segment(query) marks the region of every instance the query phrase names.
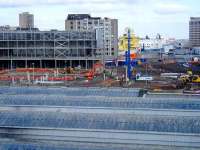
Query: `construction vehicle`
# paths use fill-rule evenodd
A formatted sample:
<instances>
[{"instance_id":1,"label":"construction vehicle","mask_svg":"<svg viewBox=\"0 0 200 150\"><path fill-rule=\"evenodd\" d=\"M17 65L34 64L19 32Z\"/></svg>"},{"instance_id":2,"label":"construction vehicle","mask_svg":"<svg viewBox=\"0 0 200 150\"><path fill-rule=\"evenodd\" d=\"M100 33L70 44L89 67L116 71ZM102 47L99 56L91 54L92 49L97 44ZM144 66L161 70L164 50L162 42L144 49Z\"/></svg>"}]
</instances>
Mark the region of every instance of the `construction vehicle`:
<instances>
[{"instance_id":1,"label":"construction vehicle","mask_svg":"<svg viewBox=\"0 0 200 150\"><path fill-rule=\"evenodd\" d=\"M178 80L181 81L186 84L186 83L191 82L192 76L188 75L183 75L179 77Z\"/></svg>"},{"instance_id":2,"label":"construction vehicle","mask_svg":"<svg viewBox=\"0 0 200 150\"><path fill-rule=\"evenodd\" d=\"M200 83L200 76L198 75L193 75L192 79L192 83Z\"/></svg>"},{"instance_id":3,"label":"construction vehicle","mask_svg":"<svg viewBox=\"0 0 200 150\"><path fill-rule=\"evenodd\" d=\"M183 75L180 76L177 81L177 87L180 88L186 88L184 87L188 88L191 88L192 84L196 84L200 85L200 76L198 75L193 75L191 71L188 71L187 74Z\"/></svg>"},{"instance_id":4,"label":"construction vehicle","mask_svg":"<svg viewBox=\"0 0 200 150\"><path fill-rule=\"evenodd\" d=\"M191 83L200 83L200 76L198 75L193 75L192 71L188 71L187 74L183 75L180 76L179 79L180 80L186 83L190 82Z\"/></svg>"}]
</instances>

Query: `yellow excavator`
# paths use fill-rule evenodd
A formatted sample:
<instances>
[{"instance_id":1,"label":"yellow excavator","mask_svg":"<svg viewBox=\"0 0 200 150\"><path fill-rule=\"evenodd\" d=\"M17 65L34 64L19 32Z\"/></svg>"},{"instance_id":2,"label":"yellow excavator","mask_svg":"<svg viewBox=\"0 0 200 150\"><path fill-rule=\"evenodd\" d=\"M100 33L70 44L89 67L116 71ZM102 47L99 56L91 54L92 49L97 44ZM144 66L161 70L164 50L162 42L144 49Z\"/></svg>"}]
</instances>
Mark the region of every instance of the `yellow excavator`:
<instances>
[{"instance_id":1,"label":"yellow excavator","mask_svg":"<svg viewBox=\"0 0 200 150\"><path fill-rule=\"evenodd\" d=\"M190 84L198 84L199 86L200 82L200 76L198 75L192 75L194 74L190 71L188 71L187 74L183 75L181 75L178 79L177 86L180 87L187 87L192 85Z\"/></svg>"},{"instance_id":2,"label":"yellow excavator","mask_svg":"<svg viewBox=\"0 0 200 150\"><path fill-rule=\"evenodd\" d=\"M192 83L200 83L200 76L198 75L193 75L192 78Z\"/></svg>"}]
</instances>

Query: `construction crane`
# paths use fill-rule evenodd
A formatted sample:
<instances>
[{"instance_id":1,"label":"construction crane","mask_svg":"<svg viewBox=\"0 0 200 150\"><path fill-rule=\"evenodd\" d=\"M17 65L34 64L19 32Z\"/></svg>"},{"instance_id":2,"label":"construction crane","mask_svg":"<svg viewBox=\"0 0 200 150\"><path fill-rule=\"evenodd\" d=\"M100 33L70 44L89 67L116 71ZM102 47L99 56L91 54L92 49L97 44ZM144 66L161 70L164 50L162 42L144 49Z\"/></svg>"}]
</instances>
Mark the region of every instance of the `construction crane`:
<instances>
[{"instance_id":1,"label":"construction crane","mask_svg":"<svg viewBox=\"0 0 200 150\"><path fill-rule=\"evenodd\" d=\"M136 51L133 52L135 53L131 53L131 32L129 28L127 30L127 34L128 38L127 36L128 42L128 49L125 54L125 64L127 67L127 78L130 80L132 78L132 74L131 67L135 67L137 64L141 63L146 62L146 59L140 58L138 58L138 50Z\"/></svg>"},{"instance_id":2,"label":"construction crane","mask_svg":"<svg viewBox=\"0 0 200 150\"><path fill-rule=\"evenodd\" d=\"M128 49L126 54L126 58L127 72L127 76L130 80L131 78L131 60L130 55L131 57L130 52L130 42L131 38L130 33L130 29L128 29L128 35L127 33L128 37Z\"/></svg>"}]
</instances>

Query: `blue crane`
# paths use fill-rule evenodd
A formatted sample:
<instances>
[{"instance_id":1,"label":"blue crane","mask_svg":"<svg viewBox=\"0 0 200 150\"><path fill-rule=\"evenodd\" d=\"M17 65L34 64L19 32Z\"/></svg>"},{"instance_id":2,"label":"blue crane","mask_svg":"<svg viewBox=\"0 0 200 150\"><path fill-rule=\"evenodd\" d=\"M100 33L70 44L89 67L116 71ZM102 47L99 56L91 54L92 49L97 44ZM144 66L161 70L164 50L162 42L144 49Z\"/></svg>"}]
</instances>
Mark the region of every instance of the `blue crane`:
<instances>
[{"instance_id":1,"label":"blue crane","mask_svg":"<svg viewBox=\"0 0 200 150\"><path fill-rule=\"evenodd\" d=\"M127 75L130 80L131 78L131 64L130 51L130 47L131 49L130 45L131 39L131 34L130 36L131 32L130 34L130 29L128 29L128 35L127 33L128 37L128 50L126 52L126 56L125 54L126 60L125 64L127 65Z\"/></svg>"}]
</instances>

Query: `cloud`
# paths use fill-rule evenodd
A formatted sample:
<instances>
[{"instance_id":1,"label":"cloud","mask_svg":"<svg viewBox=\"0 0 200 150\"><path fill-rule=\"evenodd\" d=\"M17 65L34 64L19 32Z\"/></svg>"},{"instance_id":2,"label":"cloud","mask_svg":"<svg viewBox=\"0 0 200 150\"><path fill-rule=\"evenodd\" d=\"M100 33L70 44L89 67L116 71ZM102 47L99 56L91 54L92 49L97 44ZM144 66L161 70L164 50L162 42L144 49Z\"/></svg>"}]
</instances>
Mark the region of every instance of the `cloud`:
<instances>
[{"instance_id":1,"label":"cloud","mask_svg":"<svg viewBox=\"0 0 200 150\"><path fill-rule=\"evenodd\" d=\"M130 27L134 29L137 34L141 35L145 35L151 33L157 33L157 32L169 34L170 33L178 34L172 26L177 26L181 28L181 34L187 37L188 21L189 16L193 16L198 15L198 5L199 0L175 0L177 1L171 0L0 0L0 11L1 25L7 24L15 26L18 22L18 14L24 11L27 11L35 15L35 25L42 30L55 29L64 30L64 21L69 13L86 13L91 14L91 16L115 18L118 19L119 25L119 30L120 34L124 32L124 27ZM159 30L158 25L160 25L160 29ZM184 30L180 27L183 26Z\"/></svg>"},{"instance_id":2,"label":"cloud","mask_svg":"<svg viewBox=\"0 0 200 150\"><path fill-rule=\"evenodd\" d=\"M11 7L24 7L38 5L64 5L81 4L113 4L126 4L135 3L140 1L142 0L0 0L0 6L1 8L6 7L6 8Z\"/></svg>"},{"instance_id":3,"label":"cloud","mask_svg":"<svg viewBox=\"0 0 200 150\"><path fill-rule=\"evenodd\" d=\"M171 3L163 4L165 3L160 3L156 5L154 9L154 12L158 14L167 15L176 14L183 13L187 13L189 11L189 7L185 6L186 5L176 4Z\"/></svg>"},{"instance_id":4,"label":"cloud","mask_svg":"<svg viewBox=\"0 0 200 150\"><path fill-rule=\"evenodd\" d=\"M18 0L14 1L16 0L0 0L0 7L2 8L15 7L30 6L33 0L22 0L16 1Z\"/></svg>"}]
</instances>

